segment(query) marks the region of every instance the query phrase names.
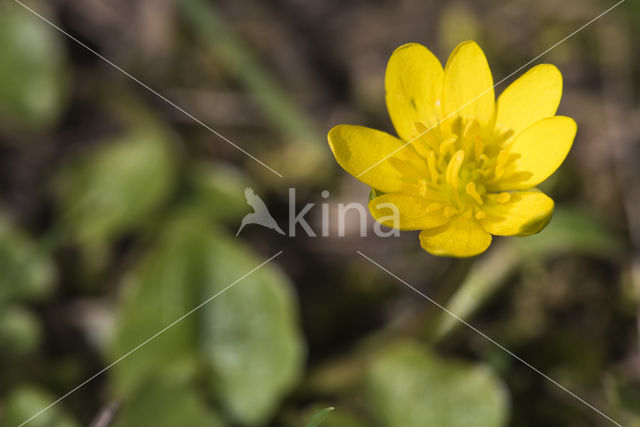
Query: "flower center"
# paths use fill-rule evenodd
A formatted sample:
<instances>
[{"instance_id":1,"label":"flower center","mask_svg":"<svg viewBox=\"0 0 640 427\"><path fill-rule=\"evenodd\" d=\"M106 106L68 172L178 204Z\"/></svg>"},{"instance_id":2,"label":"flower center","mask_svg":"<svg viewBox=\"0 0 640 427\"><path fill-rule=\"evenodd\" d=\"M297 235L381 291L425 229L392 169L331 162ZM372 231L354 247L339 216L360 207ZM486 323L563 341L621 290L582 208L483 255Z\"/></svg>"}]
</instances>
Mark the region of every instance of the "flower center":
<instances>
[{"instance_id":1,"label":"flower center","mask_svg":"<svg viewBox=\"0 0 640 427\"><path fill-rule=\"evenodd\" d=\"M480 126L477 120L458 118L451 123L447 131L441 127L428 130L422 123L415 123L419 137L411 142L397 157L388 159L392 166L401 173L404 191L432 201L428 209L434 211L443 208L445 216L462 215L473 215L479 220L487 215L483 209L489 194L488 189L509 172L509 167L520 155L509 153L504 144L511 137L512 131L498 131L492 128ZM494 200L504 203L510 199L509 193L493 194Z\"/></svg>"}]
</instances>

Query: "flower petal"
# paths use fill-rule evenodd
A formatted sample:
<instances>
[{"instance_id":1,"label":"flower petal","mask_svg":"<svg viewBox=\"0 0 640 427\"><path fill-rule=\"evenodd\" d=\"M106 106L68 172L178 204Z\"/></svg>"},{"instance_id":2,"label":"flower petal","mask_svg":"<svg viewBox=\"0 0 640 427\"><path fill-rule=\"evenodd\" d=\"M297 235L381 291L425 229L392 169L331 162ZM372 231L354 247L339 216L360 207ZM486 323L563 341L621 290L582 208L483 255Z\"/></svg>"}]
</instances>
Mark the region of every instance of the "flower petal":
<instances>
[{"instance_id":1,"label":"flower petal","mask_svg":"<svg viewBox=\"0 0 640 427\"><path fill-rule=\"evenodd\" d=\"M518 159L514 160L514 169L511 173L507 173L495 186L498 190L523 190L532 188L546 179L561 165L570 150L577 130L577 126L574 120L560 115L540 120L523 131L515 140L510 148L510 153L520 155Z\"/></svg>"},{"instance_id":2,"label":"flower petal","mask_svg":"<svg viewBox=\"0 0 640 427\"><path fill-rule=\"evenodd\" d=\"M442 227L421 231L420 236L421 246L427 251L435 255L462 257L474 256L483 252L489 247L492 239L491 235L482 228L474 218L470 217L466 218L459 217L454 219L448 224Z\"/></svg>"},{"instance_id":3,"label":"flower petal","mask_svg":"<svg viewBox=\"0 0 640 427\"><path fill-rule=\"evenodd\" d=\"M450 218L444 216L443 212L444 210L439 204L424 198L413 197L402 193L392 193L380 196L373 199L369 202L369 209L373 217L387 227L396 228L403 230L419 230L441 226L449 222ZM393 205L397 210L396 225L392 218L395 215Z\"/></svg>"},{"instance_id":4,"label":"flower petal","mask_svg":"<svg viewBox=\"0 0 640 427\"><path fill-rule=\"evenodd\" d=\"M452 115L447 121L458 116L477 119L481 125L485 125L492 120L495 106L495 99L492 75L484 53L478 45L472 41L460 43L450 56L445 67L443 93L443 118Z\"/></svg>"},{"instance_id":5,"label":"flower petal","mask_svg":"<svg viewBox=\"0 0 640 427\"><path fill-rule=\"evenodd\" d=\"M561 73L555 66L548 64L542 64L534 67L521 76L505 89L497 100L496 124L505 130L512 129L514 137L518 135L533 123L545 118L554 116L561 99L563 82Z\"/></svg>"},{"instance_id":6,"label":"flower petal","mask_svg":"<svg viewBox=\"0 0 640 427\"><path fill-rule=\"evenodd\" d=\"M496 235L508 236L512 235L525 236L537 233L543 229L549 222L554 208L554 204L553 200L542 192L534 191L528 192L518 192L510 193L511 197L507 202L501 203L495 198L489 197L485 198L487 202L484 207L487 217L479 221L481 225L487 232Z\"/></svg>"},{"instance_id":7,"label":"flower petal","mask_svg":"<svg viewBox=\"0 0 640 427\"><path fill-rule=\"evenodd\" d=\"M408 142L419 133L416 128L416 123L421 123L428 128L436 124L440 117L440 102L444 73L441 63L426 47L415 43L410 43L401 46L394 51L388 63L385 76L386 102L390 117L400 138Z\"/></svg>"},{"instance_id":8,"label":"flower petal","mask_svg":"<svg viewBox=\"0 0 640 427\"><path fill-rule=\"evenodd\" d=\"M397 150L399 155L403 144L402 141L384 132L360 126L346 125L338 125L331 129L328 135L329 144L338 163L349 173L361 181L383 192L396 192L400 190L399 172L385 159Z\"/></svg>"}]
</instances>

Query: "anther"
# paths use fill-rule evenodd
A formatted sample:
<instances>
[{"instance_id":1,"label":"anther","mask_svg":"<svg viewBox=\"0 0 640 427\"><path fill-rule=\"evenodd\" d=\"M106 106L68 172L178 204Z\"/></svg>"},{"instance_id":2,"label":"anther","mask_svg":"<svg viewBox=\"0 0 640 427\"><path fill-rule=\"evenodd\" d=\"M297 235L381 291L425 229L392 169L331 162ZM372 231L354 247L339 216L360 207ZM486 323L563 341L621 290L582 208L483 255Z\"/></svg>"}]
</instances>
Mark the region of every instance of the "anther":
<instances>
[{"instance_id":1,"label":"anther","mask_svg":"<svg viewBox=\"0 0 640 427\"><path fill-rule=\"evenodd\" d=\"M425 179L422 179L418 181L419 187L419 193L422 197L426 197L427 191L427 183Z\"/></svg>"},{"instance_id":2,"label":"anther","mask_svg":"<svg viewBox=\"0 0 640 427\"><path fill-rule=\"evenodd\" d=\"M440 155L445 155L451 148L455 143L457 140L457 136L455 135L451 135L450 137L443 141L440 145L439 149Z\"/></svg>"},{"instance_id":3,"label":"anther","mask_svg":"<svg viewBox=\"0 0 640 427\"><path fill-rule=\"evenodd\" d=\"M438 142L433 136L429 129L424 124L419 122L415 122L415 126L418 133L414 139L419 142L425 142L429 148L436 149L438 148Z\"/></svg>"},{"instance_id":4,"label":"anther","mask_svg":"<svg viewBox=\"0 0 640 427\"><path fill-rule=\"evenodd\" d=\"M456 214L457 212L458 211L454 208L450 206L446 206L443 213L445 217L449 218Z\"/></svg>"},{"instance_id":5,"label":"anther","mask_svg":"<svg viewBox=\"0 0 640 427\"><path fill-rule=\"evenodd\" d=\"M433 202L428 205L426 210L428 214L436 211L440 209L441 208L441 204L437 202Z\"/></svg>"},{"instance_id":6,"label":"anther","mask_svg":"<svg viewBox=\"0 0 640 427\"><path fill-rule=\"evenodd\" d=\"M478 122L474 120L470 120L472 121L467 122L463 132L463 137L466 138L470 138L477 130L479 126Z\"/></svg>"},{"instance_id":7,"label":"anther","mask_svg":"<svg viewBox=\"0 0 640 427\"><path fill-rule=\"evenodd\" d=\"M504 164L498 164L495 168L494 172L494 176L492 180L493 182L497 181L503 176L505 172L505 168Z\"/></svg>"},{"instance_id":8,"label":"anther","mask_svg":"<svg viewBox=\"0 0 640 427\"><path fill-rule=\"evenodd\" d=\"M496 164L499 165L505 165L509 157L509 153L505 150L501 150L498 155L497 157Z\"/></svg>"},{"instance_id":9,"label":"anther","mask_svg":"<svg viewBox=\"0 0 640 427\"><path fill-rule=\"evenodd\" d=\"M484 145L482 139L478 136L476 135L474 143L474 151L475 157L476 159L480 159L481 155L483 155Z\"/></svg>"},{"instance_id":10,"label":"anther","mask_svg":"<svg viewBox=\"0 0 640 427\"><path fill-rule=\"evenodd\" d=\"M436 159L435 152L431 151L428 156L427 161L429 173L431 178L432 182L436 183L439 177L439 174L437 170L436 163Z\"/></svg>"},{"instance_id":11,"label":"anther","mask_svg":"<svg viewBox=\"0 0 640 427\"><path fill-rule=\"evenodd\" d=\"M495 199L500 203L505 203L509 201L511 197L511 194L506 192L503 192L496 195L495 194Z\"/></svg>"},{"instance_id":12,"label":"anther","mask_svg":"<svg viewBox=\"0 0 640 427\"><path fill-rule=\"evenodd\" d=\"M446 182L455 188L458 183L458 174L465 157L465 152L462 150L458 150L453 156L449 162L446 172Z\"/></svg>"},{"instance_id":13,"label":"anther","mask_svg":"<svg viewBox=\"0 0 640 427\"><path fill-rule=\"evenodd\" d=\"M473 198L479 205L483 205L483 200L479 193L477 191L476 186L474 182L468 182L465 189L467 194Z\"/></svg>"}]
</instances>

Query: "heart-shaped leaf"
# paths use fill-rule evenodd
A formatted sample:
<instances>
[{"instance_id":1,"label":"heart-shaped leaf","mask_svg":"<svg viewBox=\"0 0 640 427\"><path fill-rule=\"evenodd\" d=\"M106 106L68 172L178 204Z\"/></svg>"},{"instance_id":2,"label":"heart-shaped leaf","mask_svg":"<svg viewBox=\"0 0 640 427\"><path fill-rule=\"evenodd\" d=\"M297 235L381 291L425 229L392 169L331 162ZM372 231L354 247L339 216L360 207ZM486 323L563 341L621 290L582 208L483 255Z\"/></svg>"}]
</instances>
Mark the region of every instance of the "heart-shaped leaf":
<instances>
[{"instance_id":1,"label":"heart-shaped leaf","mask_svg":"<svg viewBox=\"0 0 640 427\"><path fill-rule=\"evenodd\" d=\"M403 343L386 350L376 358L368 370L367 393L371 408L385 427L415 427L432 426L465 427L472 425L476 427L502 427L506 422L508 407L507 395L501 382L487 367L439 357L417 343Z\"/></svg>"}]
</instances>

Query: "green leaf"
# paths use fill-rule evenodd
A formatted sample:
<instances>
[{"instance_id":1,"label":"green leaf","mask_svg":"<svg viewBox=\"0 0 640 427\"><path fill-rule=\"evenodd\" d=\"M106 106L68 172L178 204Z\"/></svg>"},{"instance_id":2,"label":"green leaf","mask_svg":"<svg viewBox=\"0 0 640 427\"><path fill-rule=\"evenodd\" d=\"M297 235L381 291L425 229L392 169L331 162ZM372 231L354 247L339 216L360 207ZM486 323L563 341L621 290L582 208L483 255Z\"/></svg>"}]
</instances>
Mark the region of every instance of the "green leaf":
<instances>
[{"instance_id":1,"label":"green leaf","mask_svg":"<svg viewBox=\"0 0 640 427\"><path fill-rule=\"evenodd\" d=\"M145 385L135 396L125 401L116 416L114 427L138 427L143 426L166 427L186 426L193 427L220 427L224 425L217 415L209 408L205 404L197 393L193 390L183 386L178 386L165 380L163 381L155 381Z\"/></svg>"},{"instance_id":2,"label":"green leaf","mask_svg":"<svg viewBox=\"0 0 640 427\"><path fill-rule=\"evenodd\" d=\"M244 190L249 184L247 179L240 171L221 163L212 165L208 164L201 164L194 167L191 176L191 185L194 191L194 202L204 209L215 219L219 221L238 221L247 210L247 203L244 194Z\"/></svg>"},{"instance_id":3,"label":"green leaf","mask_svg":"<svg viewBox=\"0 0 640 427\"><path fill-rule=\"evenodd\" d=\"M374 360L367 373L367 394L370 407L377 415L384 426L391 427L414 427L431 426L464 427L472 425L476 427L496 427L505 425L508 411L508 400L504 387L499 379L485 366L440 358L416 343L403 343L386 350Z\"/></svg>"},{"instance_id":4,"label":"green leaf","mask_svg":"<svg viewBox=\"0 0 640 427\"><path fill-rule=\"evenodd\" d=\"M121 311L118 316L110 359L115 360L233 283L237 283L113 367L112 371L114 388L118 396L132 396L144 383L168 371L174 382L181 384L192 382L199 378L208 378L208 389L230 415L241 424L257 424L265 422L273 413L283 396L297 381L303 357L303 346L297 323L296 304L290 283L272 264L266 264L241 280L248 273L264 262L244 246L208 225L199 211L186 211L181 213L166 225L159 241L127 283Z\"/></svg>"},{"instance_id":5,"label":"green leaf","mask_svg":"<svg viewBox=\"0 0 640 427\"><path fill-rule=\"evenodd\" d=\"M203 326L201 343L206 362L214 374L211 387L227 409L235 419L244 424L258 424L269 417L282 397L296 382L300 373L303 353L295 302L290 283L271 262L257 270L239 282L222 296L212 301L202 313ZM206 295L214 295L260 264L261 260L237 241L221 235L211 241L210 252L208 253Z\"/></svg>"},{"instance_id":6,"label":"green leaf","mask_svg":"<svg viewBox=\"0 0 640 427\"><path fill-rule=\"evenodd\" d=\"M0 427L14 427L20 425L40 411L54 402L55 396L39 388L32 386L23 385L9 393L2 406L2 411L0 411ZM60 404L52 406L48 409L40 414L28 423L29 427L76 427L79 425L64 409L64 405Z\"/></svg>"},{"instance_id":7,"label":"green leaf","mask_svg":"<svg viewBox=\"0 0 640 427\"><path fill-rule=\"evenodd\" d=\"M120 309L117 315L114 336L109 355L110 360L116 360L130 351L181 317L199 303L201 279L201 255L207 239L205 223L190 215L176 217L166 224L156 245L145 257L135 271L126 277ZM189 316L161 334L113 367L112 376L115 391L118 396L130 396L142 385L162 372L170 371L176 382L184 382L192 378L197 368L197 316Z\"/></svg>"},{"instance_id":8,"label":"green leaf","mask_svg":"<svg viewBox=\"0 0 640 427\"><path fill-rule=\"evenodd\" d=\"M41 253L36 245L7 218L0 213L0 265L3 272L0 276L0 306L10 301L29 300L40 300L50 294L53 289L56 273L55 265L48 255Z\"/></svg>"},{"instance_id":9,"label":"green leaf","mask_svg":"<svg viewBox=\"0 0 640 427\"><path fill-rule=\"evenodd\" d=\"M7 127L30 131L44 129L54 124L61 112L65 100L68 83L67 79L68 71L60 33L42 20L14 2L3 2L0 6L0 124ZM33 6L48 16L46 5L38 1Z\"/></svg>"},{"instance_id":10,"label":"green leaf","mask_svg":"<svg viewBox=\"0 0 640 427\"><path fill-rule=\"evenodd\" d=\"M77 240L89 246L100 245L121 234L151 221L151 214L158 209L170 194L175 183L176 170L171 142L166 135L157 130L143 129L107 142L97 150L69 165L62 171L56 182L56 194L66 229L70 230Z\"/></svg>"},{"instance_id":11,"label":"green leaf","mask_svg":"<svg viewBox=\"0 0 640 427\"><path fill-rule=\"evenodd\" d=\"M42 329L38 318L30 311L20 306L10 306L0 309L0 346L3 350L0 353L0 360L5 359L14 359L25 356L35 351L41 342L42 334Z\"/></svg>"},{"instance_id":12,"label":"green leaf","mask_svg":"<svg viewBox=\"0 0 640 427\"><path fill-rule=\"evenodd\" d=\"M327 415L335 409L334 407L328 407L313 415L313 416L309 422L306 427L318 427L327 416Z\"/></svg>"}]
</instances>

